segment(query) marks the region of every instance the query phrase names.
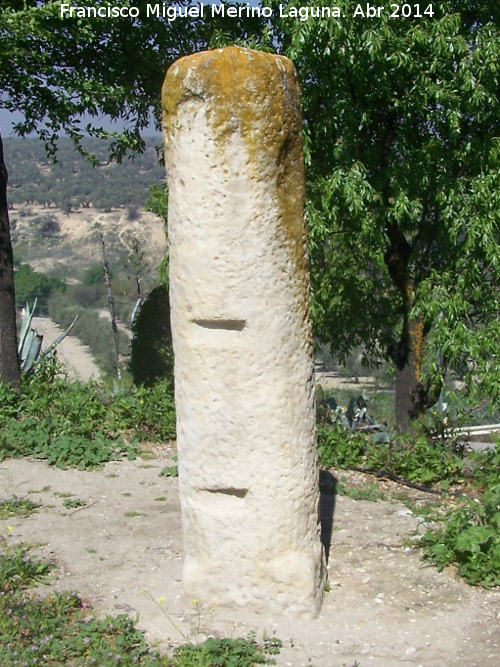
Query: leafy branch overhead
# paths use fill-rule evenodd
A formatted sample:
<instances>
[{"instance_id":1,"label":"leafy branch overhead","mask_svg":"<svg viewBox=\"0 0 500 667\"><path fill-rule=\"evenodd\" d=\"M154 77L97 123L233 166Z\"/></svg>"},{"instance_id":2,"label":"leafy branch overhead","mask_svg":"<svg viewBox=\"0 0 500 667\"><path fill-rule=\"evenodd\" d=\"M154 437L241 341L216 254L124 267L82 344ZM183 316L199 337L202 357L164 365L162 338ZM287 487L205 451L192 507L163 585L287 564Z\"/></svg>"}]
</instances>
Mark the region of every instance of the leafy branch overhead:
<instances>
[{"instance_id":1,"label":"leafy branch overhead","mask_svg":"<svg viewBox=\"0 0 500 667\"><path fill-rule=\"evenodd\" d=\"M187 24L185 33L172 36L158 21L142 25L126 19L111 21L101 18L78 20L60 18L60 2L27 2L21 10L17 2L2 3L2 31L4 48L0 49L0 64L4 73L1 95L2 106L10 110L21 110L26 117L15 126L16 132L22 136L36 130L54 152L58 133L64 130L82 150L81 141L84 134L110 137L116 141L110 157L121 158L127 149L142 150L144 144L139 132L149 125L152 101L158 94L165 65L184 51L192 38L192 27ZM123 133L105 131L100 120L103 116L125 119L127 126ZM151 47L142 49L141 68L137 64L137 47L140 42ZM81 123L83 113L98 122ZM163 49L154 48L161 41ZM96 6L107 4L97 1Z\"/></svg>"},{"instance_id":2,"label":"leafy branch overhead","mask_svg":"<svg viewBox=\"0 0 500 667\"><path fill-rule=\"evenodd\" d=\"M280 48L295 61L302 87L306 157L309 166L308 209L312 261L313 311L317 335L344 359L355 346L365 344L367 360L390 359L396 368L397 418L401 427L435 401L446 369L469 369L469 383L498 397L498 287L500 212L500 21L495 3L449 1L433 4L434 15L412 20L391 19L388 13L375 20L350 18L349 2L337 2L348 18L300 21L282 20L276 28L281 31Z\"/></svg>"},{"instance_id":3,"label":"leafy branch overhead","mask_svg":"<svg viewBox=\"0 0 500 667\"><path fill-rule=\"evenodd\" d=\"M6 110L21 112L23 119L16 123L15 132L22 137L36 131L44 143L49 154L55 158L59 135L66 133L81 153L96 164L96 157L85 150L82 140L85 135L110 139L109 158L119 161L126 155L144 151L145 145L142 134L153 118L158 128L160 116L160 88L167 68L178 57L207 47L213 35L218 31L247 35L256 22L243 20L234 24L234 31L225 19L210 21L193 19L173 25L161 17L147 17L147 1L124 2L121 6L135 6L144 20L120 17L111 21L104 17L74 18L61 15L61 2L50 0L6 0L0 4L0 105ZM7 200L7 172L0 137L0 379L19 387L15 315L13 260ZM124 128L121 132L104 129L103 118L122 121ZM108 6L106 1L98 0L93 7ZM180 0L175 6L190 5L189 0Z\"/></svg>"}]
</instances>

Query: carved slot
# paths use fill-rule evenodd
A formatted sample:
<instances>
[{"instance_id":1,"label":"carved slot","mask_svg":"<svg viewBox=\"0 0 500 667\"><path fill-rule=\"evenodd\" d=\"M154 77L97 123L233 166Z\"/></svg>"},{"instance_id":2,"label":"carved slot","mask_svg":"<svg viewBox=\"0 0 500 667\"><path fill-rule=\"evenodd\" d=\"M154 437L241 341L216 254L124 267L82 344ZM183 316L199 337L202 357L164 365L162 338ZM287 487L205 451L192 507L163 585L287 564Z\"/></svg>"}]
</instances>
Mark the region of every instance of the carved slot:
<instances>
[{"instance_id":1,"label":"carved slot","mask_svg":"<svg viewBox=\"0 0 500 667\"><path fill-rule=\"evenodd\" d=\"M203 328L217 330L237 331L241 331L245 328L246 324L246 320L228 319L212 319L208 320L202 319L192 320L195 324Z\"/></svg>"},{"instance_id":2,"label":"carved slot","mask_svg":"<svg viewBox=\"0 0 500 667\"><path fill-rule=\"evenodd\" d=\"M248 494L248 489L244 488L236 488L231 487L227 488L206 488L201 490L214 494L220 494L238 497L239 498L243 498Z\"/></svg>"}]
</instances>

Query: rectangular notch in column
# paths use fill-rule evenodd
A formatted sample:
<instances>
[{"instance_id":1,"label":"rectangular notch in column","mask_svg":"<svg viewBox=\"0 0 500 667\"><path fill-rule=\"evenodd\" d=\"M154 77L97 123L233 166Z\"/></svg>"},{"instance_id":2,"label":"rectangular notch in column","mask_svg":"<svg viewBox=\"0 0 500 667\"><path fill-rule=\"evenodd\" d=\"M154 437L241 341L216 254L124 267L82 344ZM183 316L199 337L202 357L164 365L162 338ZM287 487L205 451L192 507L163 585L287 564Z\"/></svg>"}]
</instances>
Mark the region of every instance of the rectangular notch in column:
<instances>
[{"instance_id":1,"label":"rectangular notch in column","mask_svg":"<svg viewBox=\"0 0 500 667\"><path fill-rule=\"evenodd\" d=\"M241 331L245 328L246 324L246 320L232 319L197 319L193 320L193 323L200 327L207 329L216 330L237 331Z\"/></svg>"}]
</instances>

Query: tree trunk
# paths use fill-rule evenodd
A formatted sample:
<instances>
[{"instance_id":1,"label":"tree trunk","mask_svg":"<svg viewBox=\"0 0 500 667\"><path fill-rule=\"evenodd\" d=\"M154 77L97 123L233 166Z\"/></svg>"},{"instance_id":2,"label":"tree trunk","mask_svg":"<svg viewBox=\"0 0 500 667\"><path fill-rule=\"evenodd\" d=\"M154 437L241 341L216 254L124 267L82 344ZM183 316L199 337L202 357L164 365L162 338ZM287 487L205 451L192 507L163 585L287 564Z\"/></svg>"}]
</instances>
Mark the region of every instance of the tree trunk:
<instances>
[{"instance_id":1,"label":"tree trunk","mask_svg":"<svg viewBox=\"0 0 500 667\"><path fill-rule=\"evenodd\" d=\"M10 231L7 196L7 187L8 175L4 160L3 143L0 134L0 380L9 384L18 389L20 385L20 373L17 348L16 308L14 278L14 262Z\"/></svg>"},{"instance_id":2,"label":"tree trunk","mask_svg":"<svg viewBox=\"0 0 500 667\"><path fill-rule=\"evenodd\" d=\"M389 224L386 229L390 243L385 254L385 261L389 274L401 296L402 302L403 327L400 340L389 349L388 353L395 365L395 407L396 427L399 432L407 431L411 421L423 416L427 403L427 394L428 388L424 388L421 381L421 370L426 332L423 318L411 318L411 314L414 304L414 288L413 279L409 266L413 250L411 246L396 224Z\"/></svg>"},{"instance_id":3,"label":"tree trunk","mask_svg":"<svg viewBox=\"0 0 500 667\"><path fill-rule=\"evenodd\" d=\"M401 340L398 346L398 354L395 360L396 371L395 380L395 405L396 427L399 432L407 431L411 421L423 416L426 403L425 391L421 381L421 369L424 346L424 326L422 320L416 319L409 324L405 323Z\"/></svg>"},{"instance_id":4,"label":"tree trunk","mask_svg":"<svg viewBox=\"0 0 500 667\"><path fill-rule=\"evenodd\" d=\"M115 351L115 366L118 379L121 379L121 377L119 343L119 335L116 312L115 309L108 263L105 250L105 244L103 235L101 231L97 231L97 236L100 243L102 261L103 265L104 278L107 292L107 300L110 313L113 336Z\"/></svg>"},{"instance_id":5,"label":"tree trunk","mask_svg":"<svg viewBox=\"0 0 500 667\"><path fill-rule=\"evenodd\" d=\"M423 322L415 320L406 327L407 331L402 334L406 340L404 345L406 354L400 354L399 361L396 365L396 427L399 432L407 431L412 420L422 417L424 413L424 399L421 378L422 357L424 349L424 341Z\"/></svg>"}]
</instances>

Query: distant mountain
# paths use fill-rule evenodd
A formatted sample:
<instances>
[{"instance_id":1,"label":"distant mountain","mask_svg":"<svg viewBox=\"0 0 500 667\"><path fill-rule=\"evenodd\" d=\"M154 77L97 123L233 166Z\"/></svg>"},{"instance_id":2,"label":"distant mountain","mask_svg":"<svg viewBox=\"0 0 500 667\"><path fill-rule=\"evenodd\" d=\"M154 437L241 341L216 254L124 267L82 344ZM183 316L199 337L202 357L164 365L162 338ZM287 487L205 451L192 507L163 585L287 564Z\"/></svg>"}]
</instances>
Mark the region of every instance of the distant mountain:
<instances>
[{"instance_id":1,"label":"distant mountain","mask_svg":"<svg viewBox=\"0 0 500 667\"><path fill-rule=\"evenodd\" d=\"M104 211L125 207L137 208L145 205L151 185L160 185L164 177L164 169L160 162L161 150L161 136L146 139L146 151L130 160L126 158L121 164L110 163L108 159L108 148L109 142L88 138L82 142L85 150L94 155L100 163L96 168L76 151L70 139L66 137L60 137L55 160L47 156L43 143L38 138L8 138L4 140L5 159L9 173L9 202L11 206L25 203L58 208L64 212L91 207Z\"/></svg>"},{"instance_id":2,"label":"distant mountain","mask_svg":"<svg viewBox=\"0 0 500 667\"><path fill-rule=\"evenodd\" d=\"M96 156L100 164L96 168L77 152L69 138L63 137L59 140L55 163L47 156L42 142L35 138L8 138L4 140L5 156L9 171L9 189L8 194L13 241L17 264L25 261L44 274L56 273L71 280L81 271L100 260L100 251L95 236L94 223L99 223L102 228L111 262L124 263L130 250L131 237L140 238L154 272L165 254L165 235L162 222L154 215L143 210L151 187L161 185L164 179L164 167L160 164L161 136L147 138L145 152L119 164L108 162L108 143L95 139L83 140L84 149Z\"/></svg>"}]
</instances>

